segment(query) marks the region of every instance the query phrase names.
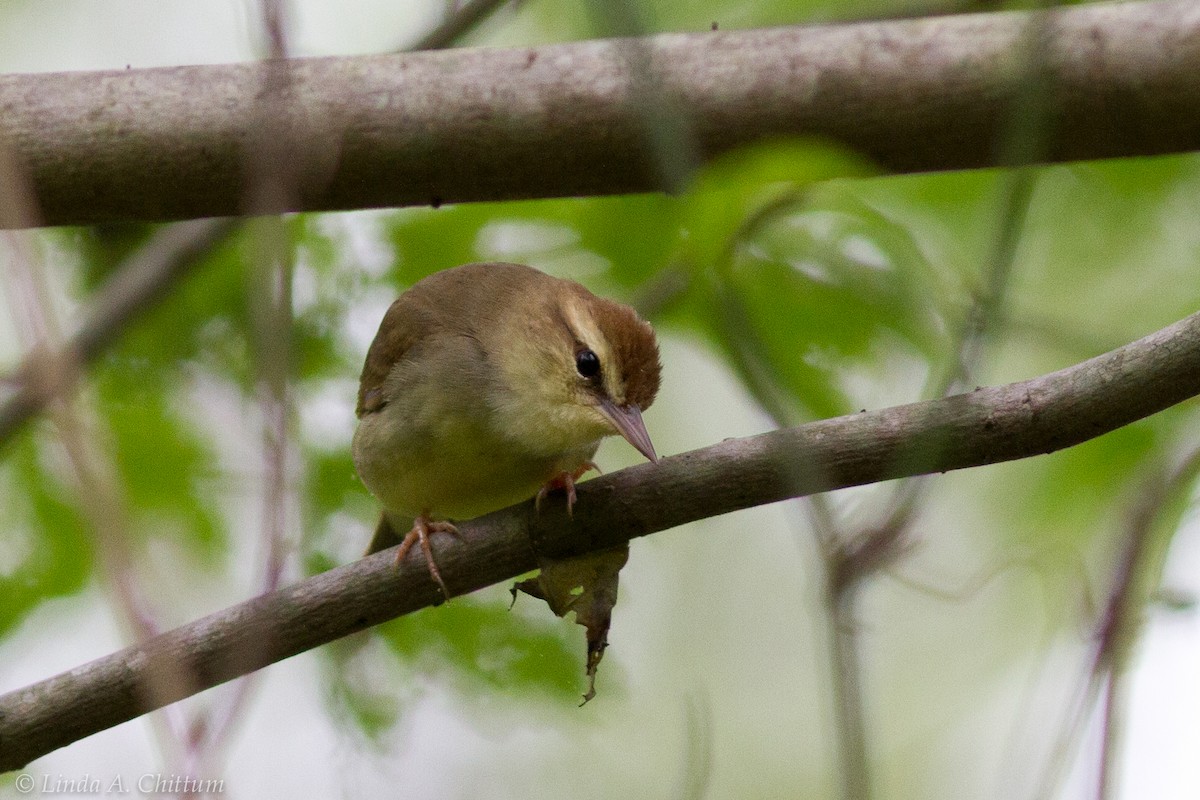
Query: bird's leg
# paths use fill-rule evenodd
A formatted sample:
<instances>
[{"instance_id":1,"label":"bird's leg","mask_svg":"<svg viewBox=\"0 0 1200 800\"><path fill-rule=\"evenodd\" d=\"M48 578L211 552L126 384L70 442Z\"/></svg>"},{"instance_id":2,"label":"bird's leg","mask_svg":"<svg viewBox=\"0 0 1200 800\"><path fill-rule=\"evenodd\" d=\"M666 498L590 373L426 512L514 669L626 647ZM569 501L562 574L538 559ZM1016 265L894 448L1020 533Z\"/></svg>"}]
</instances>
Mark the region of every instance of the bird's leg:
<instances>
[{"instance_id":1,"label":"bird's leg","mask_svg":"<svg viewBox=\"0 0 1200 800\"><path fill-rule=\"evenodd\" d=\"M602 471L594 462L586 461L573 472L564 471L555 476L545 483L538 492L535 498L535 510L539 512L542 500L547 496L550 491L563 488L567 494L568 515L573 516L573 506L577 498L575 486L575 481L589 470Z\"/></svg>"},{"instance_id":2,"label":"bird's leg","mask_svg":"<svg viewBox=\"0 0 1200 800\"><path fill-rule=\"evenodd\" d=\"M439 586L447 600L450 596L433 556L430 540L431 533L448 533L458 537L459 531L455 526L448 522L431 520L425 510L414 519L412 528L405 536L397 551L395 562L397 567L401 564L413 546L418 543L424 555L430 575Z\"/></svg>"}]
</instances>

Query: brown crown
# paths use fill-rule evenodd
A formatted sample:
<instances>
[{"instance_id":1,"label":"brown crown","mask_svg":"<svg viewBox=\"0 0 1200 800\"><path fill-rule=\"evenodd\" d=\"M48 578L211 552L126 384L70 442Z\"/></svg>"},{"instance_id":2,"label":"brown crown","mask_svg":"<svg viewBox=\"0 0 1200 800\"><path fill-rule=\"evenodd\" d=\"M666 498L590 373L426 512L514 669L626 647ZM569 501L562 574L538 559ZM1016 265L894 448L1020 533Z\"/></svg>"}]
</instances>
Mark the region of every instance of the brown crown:
<instances>
[{"instance_id":1,"label":"brown crown","mask_svg":"<svg viewBox=\"0 0 1200 800\"><path fill-rule=\"evenodd\" d=\"M659 389L661 374L661 366L656 338L652 327L638 316L630 307L602 298L598 298L592 309L595 321L607 340L612 353L622 373L621 377L625 388L625 401L644 409L651 405Z\"/></svg>"}]
</instances>

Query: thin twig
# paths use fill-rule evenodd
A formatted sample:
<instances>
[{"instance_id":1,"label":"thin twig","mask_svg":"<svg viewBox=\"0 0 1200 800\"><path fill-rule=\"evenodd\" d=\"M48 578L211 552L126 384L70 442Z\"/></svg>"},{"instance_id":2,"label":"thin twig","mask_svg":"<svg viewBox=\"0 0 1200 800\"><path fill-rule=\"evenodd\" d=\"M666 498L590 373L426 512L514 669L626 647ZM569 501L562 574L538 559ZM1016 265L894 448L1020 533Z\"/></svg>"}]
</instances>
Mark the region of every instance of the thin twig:
<instances>
[{"instance_id":1,"label":"thin twig","mask_svg":"<svg viewBox=\"0 0 1200 800\"><path fill-rule=\"evenodd\" d=\"M900 482L882 524L868 528L826 554L825 565L828 578L828 605L831 616L831 646L835 673L834 689L842 764L842 796L848 800L865 800L872 795L860 656L855 629L858 587L865 577L891 565L907 549L906 540L919 514L919 507L928 493L929 477L917 477ZM981 360L986 339L1003 323L1004 302L1024 226L1036 175L1029 167L1022 167L1006 177L997 240L990 252L984 282L954 339L952 367L941 378L931 394L940 398L959 388ZM1040 133L1049 110L1045 103L1028 102L1022 105L1023 114L1014 114L1011 126L1015 132L1031 127ZM1029 73L1041 74L1046 55L1042 48L1031 48L1025 61ZM1043 17L1032 16L1026 38L1045 43ZM1044 140L1034 135L1012 137L1028 144L1040 154ZM1017 97L1033 95L1040 101L1042 94L1024 84ZM1022 164L1034 159L1034 152L1019 152L1012 157Z\"/></svg>"},{"instance_id":2,"label":"thin twig","mask_svg":"<svg viewBox=\"0 0 1200 800\"><path fill-rule=\"evenodd\" d=\"M703 800L711 786L713 769L713 728L711 699L704 691L696 690L684 696L686 748L679 790L676 796L683 800Z\"/></svg>"},{"instance_id":3,"label":"thin twig","mask_svg":"<svg viewBox=\"0 0 1200 800\"><path fill-rule=\"evenodd\" d=\"M1143 483L1139 501L1132 509L1124 525L1123 548L1118 558L1109 598L1096 623L1095 650L1086 677L1053 749L1056 756L1050 760L1035 797L1049 798L1055 795L1068 766L1073 743L1078 746L1084 726L1100 700L1102 738L1096 792L1098 798L1112 797L1116 789L1114 777L1122 722L1122 697L1137 639L1145 623L1144 610L1160 577L1169 542L1175 531L1160 529L1162 513L1195 481L1200 471L1200 448L1195 448L1182 458L1176 468L1152 470Z\"/></svg>"},{"instance_id":4,"label":"thin twig","mask_svg":"<svg viewBox=\"0 0 1200 800\"><path fill-rule=\"evenodd\" d=\"M81 368L96 360L127 327L167 296L171 289L202 261L215 245L229 237L241 224L232 218L181 223L163 228L126 260L88 303L85 320L62 347L52 352L36 350L26 357L7 380L13 392L0 406L0 443L6 442L52 398L67 392L78 375L78 369L67 369L66 364ZM29 380L32 375L42 376L37 382ZM57 377L47 384L47 374Z\"/></svg>"},{"instance_id":5,"label":"thin twig","mask_svg":"<svg viewBox=\"0 0 1200 800\"><path fill-rule=\"evenodd\" d=\"M256 270L261 278L257 293L259 394L263 418L262 542L265 554L261 593L268 594L277 590L283 577L288 544L288 508L293 504L288 490L292 408L288 369L291 363L292 293L292 259L286 231L279 219L263 218L254 227L258 252ZM301 187L291 165L299 161L287 153L294 145L281 127L295 78L286 35L285 5L279 0L259 0L270 60L264 67L260 135L248 145L247 161L253 165L247 184L247 207L252 210L290 205ZM233 693L193 722L189 768L194 773L202 759L209 768L219 756L254 688L253 675L239 682ZM491 0L464 5L417 45L423 48L446 47L474 28L502 3Z\"/></svg>"},{"instance_id":6,"label":"thin twig","mask_svg":"<svg viewBox=\"0 0 1200 800\"><path fill-rule=\"evenodd\" d=\"M292 326L292 259L283 220L268 216L255 220L251 228L256 246L254 311L256 316L258 388L262 420L261 526L259 539L264 555L260 592L265 595L280 588L288 550L287 543L291 399L289 385ZM258 0L268 53L262 65L257 135L247 143L245 157L249 165L245 188L246 206L252 213L288 205L298 195L299 185L292 154L296 147L286 126L287 106L292 100L293 66L289 59L285 0ZM212 771L257 684L259 675L247 675L214 708L203 710L193 721L185 772Z\"/></svg>"},{"instance_id":7,"label":"thin twig","mask_svg":"<svg viewBox=\"0 0 1200 800\"><path fill-rule=\"evenodd\" d=\"M515 7L519 5L520 0L469 0L460 6L451 14L445 17L440 24L412 44L402 49L401 52L412 52L438 50L454 46L495 12L508 3Z\"/></svg>"},{"instance_id":8,"label":"thin twig","mask_svg":"<svg viewBox=\"0 0 1200 800\"><path fill-rule=\"evenodd\" d=\"M128 509L117 476L112 472L112 459L102 449L94 420L71 390L79 370L78 362L68 357L50 361L43 359L23 376L25 386L34 386L50 405L51 419L76 485L76 498L93 533L105 586L115 597L118 616L135 641L150 639L160 633L155 617L134 576L128 532ZM25 233L9 232L6 236L12 254L9 271L13 316L27 352L64 352L74 355L59 344L62 338L45 281L44 264L36 257ZM183 739L183 723L178 709L170 708L161 717L164 724L156 724L157 739L165 754L179 750ZM149 676L144 689L147 697L163 696L178 692L184 676L167 668Z\"/></svg>"},{"instance_id":9,"label":"thin twig","mask_svg":"<svg viewBox=\"0 0 1200 800\"><path fill-rule=\"evenodd\" d=\"M851 593L840 590L849 586L839 567L852 563L843 557L846 535L827 499L819 493L802 499L805 514L812 526L825 570L831 664L830 676L833 689L841 796L847 800L861 800L870 796L870 785L859 666L856 651ZM798 423L796 400L777 381L761 338L757 335L749 312L733 287L732 270L736 246L752 237L781 214L804 203L808 194L803 188L783 191L744 218L711 271L705 275L717 312L714 316L731 364L758 405L780 429ZM807 473L819 467L800 458L792 469Z\"/></svg>"},{"instance_id":10,"label":"thin twig","mask_svg":"<svg viewBox=\"0 0 1200 800\"><path fill-rule=\"evenodd\" d=\"M822 546L829 597L830 638L843 796L851 800L870 797L869 765L861 681L855 633L855 589L863 579L892 563L905 549L905 538L917 516L925 482L921 478L901 482L883 522L852 534L842 530L822 497L815 497L808 507ZM728 249L714 271L711 288L720 312L716 315L736 369L761 406L782 426L794 423L793 405L766 365L767 359L747 312L732 288L730 272L735 244L749 238L771 219L804 201L804 191L783 192L749 216L732 238ZM1000 226L983 285L956 336L951 367L935 386L933 396L944 396L981 357L983 341L998 323L1035 176L1021 169L1006 181Z\"/></svg>"},{"instance_id":11,"label":"thin twig","mask_svg":"<svg viewBox=\"0 0 1200 800\"><path fill-rule=\"evenodd\" d=\"M1103 737L1097 784L1097 800L1109 800L1116 796L1116 775L1123 719L1123 698L1136 643L1145 624L1145 608L1154 588L1159 582L1169 543L1175 531L1161 529L1163 514L1185 489L1193 485L1200 470L1200 448L1195 448L1167 476L1156 475L1149 481L1141 503L1136 506L1127 526L1126 547L1119 561L1114 587L1100 627L1092 675L1107 674L1103 692Z\"/></svg>"}]
</instances>

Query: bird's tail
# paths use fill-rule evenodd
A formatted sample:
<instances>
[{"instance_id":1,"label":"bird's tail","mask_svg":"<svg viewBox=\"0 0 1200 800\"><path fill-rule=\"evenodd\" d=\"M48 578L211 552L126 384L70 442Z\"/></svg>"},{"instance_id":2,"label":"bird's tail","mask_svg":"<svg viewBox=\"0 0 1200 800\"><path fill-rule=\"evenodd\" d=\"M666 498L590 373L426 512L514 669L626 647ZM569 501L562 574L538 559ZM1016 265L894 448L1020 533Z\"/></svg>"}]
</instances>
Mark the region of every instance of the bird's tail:
<instances>
[{"instance_id":1,"label":"bird's tail","mask_svg":"<svg viewBox=\"0 0 1200 800\"><path fill-rule=\"evenodd\" d=\"M367 550L364 555L370 555L400 544L404 538L396 531L401 530L407 531L409 527L398 528L395 521L389 516L387 512L383 512Z\"/></svg>"}]
</instances>

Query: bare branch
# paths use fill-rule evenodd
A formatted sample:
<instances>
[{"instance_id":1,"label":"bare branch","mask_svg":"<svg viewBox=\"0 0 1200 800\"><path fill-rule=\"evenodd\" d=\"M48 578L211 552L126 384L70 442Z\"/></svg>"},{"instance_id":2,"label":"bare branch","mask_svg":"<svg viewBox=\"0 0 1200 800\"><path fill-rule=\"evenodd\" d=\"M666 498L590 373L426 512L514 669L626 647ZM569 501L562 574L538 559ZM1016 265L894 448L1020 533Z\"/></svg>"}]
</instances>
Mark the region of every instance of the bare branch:
<instances>
[{"instance_id":1,"label":"bare branch","mask_svg":"<svg viewBox=\"0 0 1200 800\"><path fill-rule=\"evenodd\" d=\"M457 49L443 52L294 60L294 96L282 120L300 147L294 170L305 178L298 200L285 202L286 210L325 210L652 191L661 188L658 166L634 97L631 69L620 39L513 49ZM1021 12L838 25L660 35L641 41L663 97L693 137L692 149L703 158L770 136L813 135L836 140L898 172L993 166L1025 76L1014 62L1029 16ZM0 139L27 170L45 224L226 216L238 213L245 180L244 143L253 138L260 84L258 64L0 76ZM1046 161L1187 152L1200 146L1200 6L1189 0L1075 6L1054 12L1045 43Z\"/></svg>"},{"instance_id":2,"label":"bare branch","mask_svg":"<svg viewBox=\"0 0 1200 800\"><path fill-rule=\"evenodd\" d=\"M581 485L574 519L556 505L535 515L532 500L460 525L460 540L446 541L437 558L454 593L462 595L535 569L537 553L561 557L612 547L633 538L708 517L797 496L917 474L948 471L1048 453L1082 442L1200 394L1200 317L1198 313L1141 340L1072 367L1030 380L942 399L842 417L719 444L597 478ZM397 571L394 552L387 550L217 613L39 683L0 697L0 771L22 767L30 760L76 740L254 670L392 618L435 604L442 596L416 557ZM172 682L175 695L146 697L142 691L163 669L191 676L188 686Z\"/></svg>"}]
</instances>

